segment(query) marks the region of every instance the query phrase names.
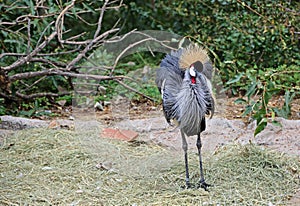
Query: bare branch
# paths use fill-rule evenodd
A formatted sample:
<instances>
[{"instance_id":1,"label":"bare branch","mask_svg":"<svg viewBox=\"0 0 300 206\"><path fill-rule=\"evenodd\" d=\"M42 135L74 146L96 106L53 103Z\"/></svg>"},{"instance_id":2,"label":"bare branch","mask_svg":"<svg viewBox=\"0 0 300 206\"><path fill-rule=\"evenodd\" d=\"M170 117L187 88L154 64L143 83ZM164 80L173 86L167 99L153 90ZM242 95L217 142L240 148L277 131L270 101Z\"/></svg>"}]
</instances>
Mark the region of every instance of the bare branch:
<instances>
[{"instance_id":1,"label":"bare branch","mask_svg":"<svg viewBox=\"0 0 300 206\"><path fill-rule=\"evenodd\" d=\"M108 4L109 0L105 0L104 4L101 9L100 15L98 19L98 24L97 29L94 35L94 39L97 38L97 37L99 34L101 30L103 17L104 13L104 12L106 9L106 5Z\"/></svg>"},{"instance_id":2,"label":"bare branch","mask_svg":"<svg viewBox=\"0 0 300 206\"><path fill-rule=\"evenodd\" d=\"M75 5L75 0L72 0L71 4L69 5L64 9L63 10L59 15L57 18L55 25L56 30L58 35L57 35L58 37L58 41L61 42L62 38L61 28L63 24L63 17L67 11Z\"/></svg>"},{"instance_id":3,"label":"bare branch","mask_svg":"<svg viewBox=\"0 0 300 206\"><path fill-rule=\"evenodd\" d=\"M26 72L13 75L9 77L9 81L13 81L30 78L43 76L56 75L71 77L76 78L86 79L103 80L108 80L121 79L128 78L125 76L107 76L88 74L76 73L68 72L57 69L49 69L51 70L47 70L32 72Z\"/></svg>"},{"instance_id":4,"label":"bare branch","mask_svg":"<svg viewBox=\"0 0 300 206\"><path fill-rule=\"evenodd\" d=\"M4 72L5 71L9 71L26 63L27 61L28 63L33 56L34 56L48 44L57 34L57 32L53 32L44 42L35 49L29 54L25 57L18 60L9 66L5 67L3 67Z\"/></svg>"},{"instance_id":5,"label":"bare branch","mask_svg":"<svg viewBox=\"0 0 300 206\"><path fill-rule=\"evenodd\" d=\"M74 92L70 91L62 91L64 92L54 93L45 92L43 93L37 93L28 95L17 92L16 91L16 96L21 98L24 99L30 100L33 99L41 97L58 97L72 94Z\"/></svg>"},{"instance_id":6,"label":"bare branch","mask_svg":"<svg viewBox=\"0 0 300 206\"><path fill-rule=\"evenodd\" d=\"M27 28L27 39L28 37L27 44L27 53L28 55L30 51L31 37L30 30L31 22L30 18L26 19L28 20L27 25L28 23Z\"/></svg>"},{"instance_id":7,"label":"bare branch","mask_svg":"<svg viewBox=\"0 0 300 206\"><path fill-rule=\"evenodd\" d=\"M36 45L37 47L39 45L45 33L52 24L56 22L53 21L49 24L48 24L41 34L39 39Z\"/></svg>"},{"instance_id":8,"label":"bare branch","mask_svg":"<svg viewBox=\"0 0 300 206\"><path fill-rule=\"evenodd\" d=\"M115 68L119 61L122 56L130 49L136 46L137 45L150 40L153 38L146 38L148 39L144 39L136 42L132 44L131 44L118 55L116 59L112 69L110 75L112 75L115 69Z\"/></svg>"},{"instance_id":9,"label":"bare branch","mask_svg":"<svg viewBox=\"0 0 300 206\"><path fill-rule=\"evenodd\" d=\"M103 33L99 36L91 41L81 53L68 64L67 69L68 70L72 70L75 64L82 59L83 55L84 57L86 53L91 49L93 44L99 41L107 36L111 33L113 33L119 30L118 28L116 29L109 30Z\"/></svg>"},{"instance_id":10,"label":"bare branch","mask_svg":"<svg viewBox=\"0 0 300 206\"><path fill-rule=\"evenodd\" d=\"M0 68L1 77L6 80L1 82L0 95L2 97L18 101L22 99L31 100L35 98L47 96L48 97L56 97L73 93L69 91L56 94L56 93L40 91L40 93L26 95L30 93L32 86L43 84L48 76L60 76L65 78L73 90L73 79L96 80L91 82L98 86L97 82L104 80L112 80L117 82L125 88L153 101L152 98L127 85L121 80L137 81L125 76L113 76L113 72L119 60L130 48L147 41L155 41L163 44L163 42L146 35L144 39L134 43L125 49L117 58L113 66L100 66L90 62L92 66L78 66L78 62L82 60L89 61L86 56L94 49L106 43L120 42L131 34L135 32L134 30L125 35L107 40L109 36L117 36L120 29L116 26L120 24L118 20L108 31L103 31L103 19L107 10L112 9L118 10L123 4L123 0L104 0L102 6L92 12L98 11L99 15L97 23L91 23L87 21L79 15L87 13L92 11L82 11L71 12L70 9L76 5L76 0L68 1L68 5L64 7L58 2L57 3L60 8L59 12L47 14L49 7L45 6L43 0L35 1L35 7L38 11L33 15L24 15L17 17L14 22L1 22L0 26L5 25L10 25L11 27L2 29L11 34L15 33L20 40L25 43L20 53L14 53L7 49L7 53L1 53L0 58L14 56L17 60L11 64ZM90 34L88 30L79 34L74 34L73 28L66 28L65 21L68 15L75 15L81 21L88 25L92 26L97 25L97 28L92 35L94 37L90 39L84 38ZM33 24L35 19L44 20L51 23L39 28L40 34L33 33ZM24 72L13 69L26 65L26 68L36 68L30 72ZM100 70L111 73L105 77L105 75L89 74L96 70ZM17 81L17 91L11 92L8 86ZM72 52L72 59L63 58ZM86 73L76 73L83 67ZM58 56L65 55L61 57L53 58L53 56ZM22 9L30 9L29 6ZM56 17L55 22L52 17ZM55 31L50 31L54 27ZM78 55L74 57L74 52ZM83 84L87 81L81 81ZM8 58L4 60L12 60ZM49 37L45 38L46 34ZM50 46L49 41L52 41Z\"/></svg>"}]
</instances>

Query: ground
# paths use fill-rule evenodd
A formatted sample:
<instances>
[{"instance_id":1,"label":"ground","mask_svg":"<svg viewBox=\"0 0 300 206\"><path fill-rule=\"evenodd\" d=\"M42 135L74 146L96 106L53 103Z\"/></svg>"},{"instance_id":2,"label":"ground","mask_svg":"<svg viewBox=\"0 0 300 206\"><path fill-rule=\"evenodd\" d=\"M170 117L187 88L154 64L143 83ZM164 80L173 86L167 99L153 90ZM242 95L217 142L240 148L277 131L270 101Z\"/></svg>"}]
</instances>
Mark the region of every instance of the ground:
<instances>
[{"instance_id":1,"label":"ground","mask_svg":"<svg viewBox=\"0 0 300 206\"><path fill-rule=\"evenodd\" d=\"M298 132L300 131L299 108L299 100L294 100L292 108L292 117L289 121L278 117L278 120L282 126L280 127L269 124L264 131L254 138L253 134L255 123L248 124L248 119L242 118L243 106L233 104L233 99L222 99L218 101L220 106L217 108L215 117L207 121L207 127L206 131L202 133L203 147L204 153L209 156L219 152L219 149L227 145L240 144L245 145L251 142L261 146L293 156L299 159L300 155L300 143L298 139ZM97 115L91 116L87 115L85 120L83 113L81 111L81 121L75 121L75 128L80 129L88 130L93 127L103 131L104 128L129 130L137 132L139 135L136 140L137 143L151 143L151 145L158 145L170 151L176 151L181 152L181 140L178 129L169 126L165 121L160 106L145 102L144 104L134 105L108 109L101 112L97 112ZM74 129L74 121L57 119L45 120L30 120L8 117L1 117L2 121L1 126L7 130L0 130L0 137L2 133L2 143L4 138L8 138L13 132L6 129L21 129L32 127L46 127L54 129L61 128ZM289 201L289 205L300 205L300 189ZM190 151L196 151L195 142L195 136L188 139ZM105 170L112 166L107 166L108 163L102 162L97 166ZM280 99L272 101L276 104L281 103ZM100 133L103 137L106 134Z\"/></svg>"}]
</instances>

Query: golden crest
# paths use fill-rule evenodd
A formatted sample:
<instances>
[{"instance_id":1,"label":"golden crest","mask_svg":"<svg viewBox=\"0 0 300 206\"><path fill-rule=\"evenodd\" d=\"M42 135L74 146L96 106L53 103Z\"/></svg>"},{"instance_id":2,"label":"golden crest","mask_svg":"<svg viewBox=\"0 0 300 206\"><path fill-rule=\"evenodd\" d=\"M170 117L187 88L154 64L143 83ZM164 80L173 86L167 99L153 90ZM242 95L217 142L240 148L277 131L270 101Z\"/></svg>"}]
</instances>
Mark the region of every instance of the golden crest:
<instances>
[{"instance_id":1,"label":"golden crest","mask_svg":"<svg viewBox=\"0 0 300 206\"><path fill-rule=\"evenodd\" d=\"M197 46L199 45L194 45L190 44L188 47L184 48L181 56L179 60L180 69L181 68L186 69L190 67L190 65L197 61L199 61L203 64L204 64L209 61L209 57L206 50L202 47Z\"/></svg>"}]
</instances>

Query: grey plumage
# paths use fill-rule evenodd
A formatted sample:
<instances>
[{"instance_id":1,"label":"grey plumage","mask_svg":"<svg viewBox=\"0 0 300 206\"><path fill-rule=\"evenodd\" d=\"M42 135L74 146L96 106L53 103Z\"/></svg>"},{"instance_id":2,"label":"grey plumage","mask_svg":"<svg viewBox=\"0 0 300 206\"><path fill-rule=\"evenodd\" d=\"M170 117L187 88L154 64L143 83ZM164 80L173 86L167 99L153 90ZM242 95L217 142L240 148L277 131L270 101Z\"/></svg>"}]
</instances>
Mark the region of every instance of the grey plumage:
<instances>
[{"instance_id":1,"label":"grey plumage","mask_svg":"<svg viewBox=\"0 0 300 206\"><path fill-rule=\"evenodd\" d=\"M175 120L180 128L182 136L183 147L185 155L187 186L189 186L189 179L187 159L187 143L185 137L186 136L198 135L197 144L199 153L201 180L200 181L200 186L206 189L207 185L204 180L202 169L201 150L201 144L200 133L205 130L206 126L205 121L205 115L210 114L212 118L214 111L214 100L210 81L213 73L213 66L207 55L205 50L196 46L190 46L187 48L172 52L165 57L162 61L159 69L157 69L156 83L162 95L163 110L167 121L171 125L171 120ZM180 68L183 66L188 66L185 68Z\"/></svg>"}]
</instances>

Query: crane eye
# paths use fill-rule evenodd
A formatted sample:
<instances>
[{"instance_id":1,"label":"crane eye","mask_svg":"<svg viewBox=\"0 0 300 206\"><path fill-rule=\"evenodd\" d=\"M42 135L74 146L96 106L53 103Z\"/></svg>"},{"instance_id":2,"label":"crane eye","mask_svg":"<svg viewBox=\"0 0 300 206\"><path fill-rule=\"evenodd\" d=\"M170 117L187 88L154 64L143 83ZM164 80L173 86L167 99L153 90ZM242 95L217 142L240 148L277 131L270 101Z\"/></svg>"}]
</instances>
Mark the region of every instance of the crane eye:
<instances>
[{"instance_id":1,"label":"crane eye","mask_svg":"<svg viewBox=\"0 0 300 206\"><path fill-rule=\"evenodd\" d=\"M192 77L195 77L196 76L196 72L195 71L194 66L192 66L189 68L189 72Z\"/></svg>"}]
</instances>

